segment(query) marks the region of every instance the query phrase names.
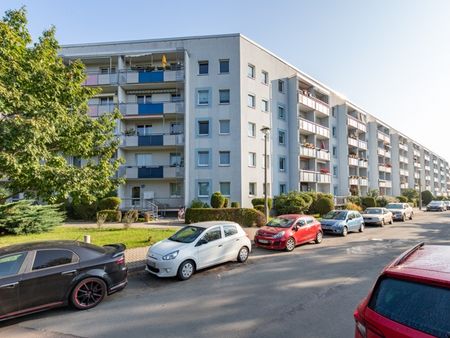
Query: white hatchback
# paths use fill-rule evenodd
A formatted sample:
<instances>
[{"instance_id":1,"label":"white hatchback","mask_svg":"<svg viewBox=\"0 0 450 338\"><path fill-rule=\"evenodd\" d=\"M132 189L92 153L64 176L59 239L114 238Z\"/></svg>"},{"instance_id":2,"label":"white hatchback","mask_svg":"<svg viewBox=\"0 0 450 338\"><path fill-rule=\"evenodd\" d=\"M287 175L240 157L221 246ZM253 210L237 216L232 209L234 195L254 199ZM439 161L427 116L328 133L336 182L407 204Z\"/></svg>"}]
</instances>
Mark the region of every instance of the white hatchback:
<instances>
[{"instance_id":1,"label":"white hatchback","mask_svg":"<svg viewBox=\"0 0 450 338\"><path fill-rule=\"evenodd\" d=\"M190 278L195 271L218 264L230 261L246 262L251 250L251 242L242 228L237 223L226 221L212 221L192 224L184 227L168 238L157 243L150 247L147 255L146 270L147 271L160 277L172 277L176 276L181 280L186 280Z\"/></svg>"}]
</instances>

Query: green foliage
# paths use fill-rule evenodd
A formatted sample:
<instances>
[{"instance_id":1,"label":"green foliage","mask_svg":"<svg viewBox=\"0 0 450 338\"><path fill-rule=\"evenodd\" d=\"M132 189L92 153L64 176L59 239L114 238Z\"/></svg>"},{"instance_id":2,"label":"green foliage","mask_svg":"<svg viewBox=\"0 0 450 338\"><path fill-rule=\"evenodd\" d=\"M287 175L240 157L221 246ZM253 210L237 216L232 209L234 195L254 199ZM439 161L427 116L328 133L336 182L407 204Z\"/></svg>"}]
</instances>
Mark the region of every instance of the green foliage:
<instances>
[{"instance_id":1,"label":"green foliage","mask_svg":"<svg viewBox=\"0 0 450 338\"><path fill-rule=\"evenodd\" d=\"M88 100L99 93L99 89L83 86L86 77L85 68L81 61L75 61L65 64L59 54L60 50L53 27L43 33L36 43L32 44L32 38L27 27L26 11L23 9L8 11L0 22L0 110L2 117L0 121L0 179L8 178L6 187L12 195L22 192L33 192L35 198L53 203L63 201L70 197L76 201L94 201L116 187L120 180L112 179L122 161L113 159L120 141L114 137L115 122L120 116L118 110L93 120L88 114ZM73 166L66 160L70 157L83 158L83 165L79 167Z\"/></svg>"},{"instance_id":2,"label":"green foliage","mask_svg":"<svg viewBox=\"0 0 450 338\"><path fill-rule=\"evenodd\" d=\"M307 213L310 214L318 214L320 213L319 209L318 202L321 198L326 198L332 201L334 206L334 202L333 195L319 192L305 192L307 193L303 193L303 196L307 201L310 205L308 210Z\"/></svg>"},{"instance_id":3,"label":"green foliage","mask_svg":"<svg viewBox=\"0 0 450 338\"><path fill-rule=\"evenodd\" d=\"M22 234L34 234L48 231L60 224L64 221L65 217L64 212L59 211L60 205L33 205L33 201L27 200L22 200L17 202L9 203L0 206L0 232L19 235Z\"/></svg>"},{"instance_id":4,"label":"green foliage","mask_svg":"<svg viewBox=\"0 0 450 338\"><path fill-rule=\"evenodd\" d=\"M258 205L254 206L254 208L255 209L263 213L265 212L265 206L263 205Z\"/></svg>"},{"instance_id":5,"label":"green foliage","mask_svg":"<svg viewBox=\"0 0 450 338\"><path fill-rule=\"evenodd\" d=\"M266 223L265 215L261 212L254 209L246 208L227 208L209 209L201 208L197 209L191 208L186 209L185 222L187 224L205 221L222 220L233 221L239 224L244 227L249 227L256 226L260 227L265 225Z\"/></svg>"},{"instance_id":6,"label":"green foliage","mask_svg":"<svg viewBox=\"0 0 450 338\"><path fill-rule=\"evenodd\" d=\"M102 210L97 212L97 221L99 218L99 216L104 215L106 215L106 221L109 222L120 222L122 218L122 212L118 210Z\"/></svg>"},{"instance_id":7,"label":"green foliage","mask_svg":"<svg viewBox=\"0 0 450 338\"><path fill-rule=\"evenodd\" d=\"M376 207L376 199L374 197L370 196L365 196L367 197L361 197L361 205L363 209L371 207Z\"/></svg>"},{"instance_id":8,"label":"green foliage","mask_svg":"<svg viewBox=\"0 0 450 338\"><path fill-rule=\"evenodd\" d=\"M413 200L418 198L419 196L419 192L412 188L407 188L409 189L404 189L402 192L402 196L406 197L408 202L412 202Z\"/></svg>"},{"instance_id":9,"label":"green foliage","mask_svg":"<svg viewBox=\"0 0 450 338\"><path fill-rule=\"evenodd\" d=\"M334 203L333 199L330 198L325 196L321 196L315 203L315 207L317 211L320 215L323 215L334 209L335 206Z\"/></svg>"},{"instance_id":10,"label":"green foliage","mask_svg":"<svg viewBox=\"0 0 450 338\"><path fill-rule=\"evenodd\" d=\"M224 203L223 208L227 208L228 207L230 203L229 198L224 198Z\"/></svg>"},{"instance_id":11,"label":"green foliage","mask_svg":"<svg viewBox=\"0 0 450 338\"><path fill-rule=\"evenodd\" d=\"M231 208L240 208L240 203L235 201L233 202L231 202Z\"/></svg>"},{"instance_id":12,"label":"green foliage","mask_svg":"<svg viewBox=\"0 0 450 338\"><path fill-rule=\"evenodd\" d=\"M381 196L377 198L376 202L376 206L379 207L384 207L389 203L394 203L399 201L394 197L385 195L387 196Z\"/></svg>"},{"instance_id":13,"label":"green foliage","mask_svg":"<svg viewBox=\"0 0 450 338\"><path fill-rule=\"evenodd\" d=\"M81 220L94 220L96 217L97 208L97 204L94 202L91 203L87 202L75 202L71 204L72 211L72 215L71 215L74 219Z\"/></svg>"},{"instance_id":14,"label":"green foliage","mask_svg":"<svg viewBox=\"0 0 450 338\"><path fill-rule=\"evenodd\" d=\"M222 208L225 202L225 197L219 192L214 192L211 196L211 201L210 201L212 209L213 208Z\"/></svg>"},{"instance_id":15,"label":"green foliage","mask_svg":"<svg viewBox=\"0 0 450 338\"><path fill-rule=\"evenodd\" d=\"M379 194L379 190L377 189L370 189L367 194L368 197L374 197L372 198L376 199L380 196Z\"/></svg>"},{"instance_id":16,"label":"green foliage","mask_svg":"<svg viewBox=\"0 0 450 338\"><path fill-rule=\"evenodd\" d=\"M118 210L121 203L121 199L118 197L107 197L98 201L98 205L97 207L99 211L106 210Z\"/></svg>"},{"instance_id":17,"label":"green foliage","mask_svg":"<svg viewBox=\"0 0 450 338\"><path fill-rule=\"evenodd\" d=\"M396 197L398 201L402 203L406 203L408 202L408 198L404 196L398 196Z\"/></svg>"},{"instance_id":18,"label":"green foliage","mask_svg":"<svg viewBox=\"0 0 450 338\"><path fill-rule=\"evenodd\" d=\"M0 205L6 203L6 200L9 195L10 197L10 193L4 186L0 185Z\"/></svg>"},{"instance_id":19,"label":"green foliage","mask_svg":"<svg viewBox=\"0 0 450 338\"><path fill-rule=\"evenodd\" d=\"M348 198L348 202L355 204L359 206L361 206L361 198L358 196L349 196Z\"/></svg>"},{"instance_id":20,"label":"green foliage","mask_svg":"<svg viewBox=\"0 0 450 338\"><path fill-rule=\"evenodd\" d=\"M434 198L433 194L430 191L426 190L424 192L423 190L421 194L422 198L422 201L423 205L428 205Z\"/></svg>"},{"instance_id":21,"label":"green foliage","mask_svg":"<svg viewBox=\"0 0 450 338\"><path fill-rule=\"evenodd\" d=\"M349 210L353 210L361 212L362 210L362 208L358 205L354 203L350 202L347 202L344 207L344 209Z\"/></svg>"},{"instance_id":22,"label":"green foliage","mask_svg":"<svg viewBox=\"0 0 450 338\"><path fill-rule=\"evenodd\" d=\"M199 199L193 199L191 203L190 208L205 208L205 203Z\"/></svg>"},{"instance_id":23,"label":"green foliage","mask_svg":"<svg viewBox=\"0 0 450 338\"><path fill-rule=\"evenodd\" d=\"M274 198L274 208L277 215L286 214L301 214L305 212L309 207L311 203L309 202L311 199L307 194L295 191L292 191L287 194L280 195Z\"/></svg>"},{"instance_id":24,"label":"green foliage","mask_svg":"<svg viewBox=\"0 0 450 338\"><path fill-rule=\"evenodd\" d=\"M260 210L256 208L256 206L261 205L263 206L263 211L264 209L265 202L264 198L255 198L251 200L251 202L254 208L258 210ZM271 210L273 205L273 201L272 198L268 198L268 209Z\"/></svg>"}]
</instances>

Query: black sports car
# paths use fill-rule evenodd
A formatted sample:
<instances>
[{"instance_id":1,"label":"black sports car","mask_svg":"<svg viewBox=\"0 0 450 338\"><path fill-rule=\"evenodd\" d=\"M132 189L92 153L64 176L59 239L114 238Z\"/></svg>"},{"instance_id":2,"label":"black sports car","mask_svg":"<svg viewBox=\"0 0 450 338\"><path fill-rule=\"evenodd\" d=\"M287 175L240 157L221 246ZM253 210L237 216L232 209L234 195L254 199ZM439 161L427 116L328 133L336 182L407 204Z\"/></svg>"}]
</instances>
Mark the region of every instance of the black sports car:
<instances>
[{"instance_id":1,"label":"black sports car","mask_svg":"<svg viewBox=\"0 0 450 338\"><path fill-rule=\"evenodd\" d=\"M82 310L91 308L99 304L105 296L121 290L127 285L127 269L124 256L125 246L121 244L112 244L101 247L77 241L47 241L21 244L0 248L0 321L51 308L71 304L76 308Z\"/></svg>"}]
</instances>

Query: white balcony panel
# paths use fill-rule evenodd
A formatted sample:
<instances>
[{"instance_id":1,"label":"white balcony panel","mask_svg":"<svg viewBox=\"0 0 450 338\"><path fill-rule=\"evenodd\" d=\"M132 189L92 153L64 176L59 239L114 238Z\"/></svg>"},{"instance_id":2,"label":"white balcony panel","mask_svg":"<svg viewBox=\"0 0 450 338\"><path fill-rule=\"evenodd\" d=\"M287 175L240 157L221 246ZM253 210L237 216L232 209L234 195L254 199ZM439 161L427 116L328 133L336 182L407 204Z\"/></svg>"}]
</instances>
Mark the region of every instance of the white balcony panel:
<instances>
[{"instance_id":1,"label":"white balcony panel","mask_svg":"<svg viewBox=\"0 0 450 338\"><path fill-rule=\"evenodd\" d=\"M316 182L316 172L312 171L301 170L300 173L300 181L303 182Z\"/></svg>"},{"instance_id":2,"label":"white balcony panel","mask_svg":"<svg viewBox=\"0 0 450 338\"><path fill-rule=\"evenodd\" d=\"M353 146L358 147L358 140L348 137L348 144Z\"/></svg>"},{"instance_id":3,"label":"white balcony panel","mask_svg":"<svg viewBox=\"0 0 450 338\"><path fill-rule=\"evenodd\" d=\"M316 157L316 150L314 149L302 146L300 148L300 156L308 157L312 158Z\"/></svg>"},{"instance_id":4,"label":"white balcony panel","mask_svg":"<svg viewBox=\"0 0 450 338\"><path fill-rule=\"evenodd\" d=\"M330 152L325 150L317 150L317 159L325 160L329 161L331 157L330 154Z\"/></svg>"},{"instance_id":5,"label":"white balcony panel","mask_svg":"<svg viewBox=\"0 0 450 338\"><path fill-rule=\"evenodd\" d=\"M352 166L358 166L359 162L357 158L349 157L349 165Z\"/></svg>"},{"instance_id":6,"label":"white balcony panel","mask_svg":"<svg viewBox=\"0 0 450 338\"><path fill-rule=\"evenodd\" d=\"M317 176L317 182L320 183L331 183L331 175L329 174L318 173Z\"/></svg>"}]
</instances>

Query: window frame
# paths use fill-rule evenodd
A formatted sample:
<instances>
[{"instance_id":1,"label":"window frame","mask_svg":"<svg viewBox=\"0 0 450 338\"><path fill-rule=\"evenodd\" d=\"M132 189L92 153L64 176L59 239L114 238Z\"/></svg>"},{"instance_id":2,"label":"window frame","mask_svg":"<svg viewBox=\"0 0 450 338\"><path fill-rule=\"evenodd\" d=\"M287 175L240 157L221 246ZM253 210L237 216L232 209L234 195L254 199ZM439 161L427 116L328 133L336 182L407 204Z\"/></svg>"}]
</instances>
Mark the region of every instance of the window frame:
<instances>
[{"instance_id":1,"label":"window frame","mask_svg":"<svg viewBox=\"0 0 450 338\"><path fill-rule=\"evenodd\" d=\"M228 119L222 119L224 120L219 120L219 135L229 135L231 132L231 121ZM228 132L222 132L221 127L222 126L221 122L227 122L228 124Z\"/></svg>"},{"instance_id":2,"label":"window frame","mask_svg":"<svg viewBox=\"0 0 450 338\"><path fill-rule=\"evenodd\" d=\"M267 71L263 70L261 70L262 78L261 83L267 86L269 85L269 73Z\"/></svg>"},{"instance_id":3,"label":"window frame","mask_svg":"<svg viewBox=\"0 0 450 338\"><path fill-rule=\"evenodd\" d=\"M196 166L199 168L207 168L211 166L211 152L212 151L203 149L201 150L197 150L196 154L197 156ZM207 154L207 158L208 158L207 164L200 164L200 152L203 155Z\"/></svg>"},{"instance_id":4,"label":"window frame","mask_svg":"<svg viewBox=\"0 0 450 338\"><path fill-rule=\"evenodd\" d=\"M231 196L231 182L229 181L222 181L224 182L219 182L219 191L220 191L222 195L227 197ZM229 193L227 194L223 192L222 191L222 187L221 185L224 184L228 184L229 188Z\"/></svg>"},{"instance_id":5,"label":"window frame","mask_svg":"<svg viewBox=\"0 0 450 338\"><path fill-rule=\"evenodd\" d=\"M282 105L278 104L277 107L277 115L278 119L282 120L286 120L286 109L284 105ZM283 113L282 118L280 115L280 109Z\"/></svg>"},{"instance_id":6,"label":"window frame","mask_svg":"<svg viewBox=\"0 0 450 338\"><path fill-rule=\"evenodd\" d=\"M247 96L247 107L254 109L256 108L256 95L254 94L250 94L250 92ZM250 97L252 102L250 106L249 102L250 103L249 101Z\"/></svg>"},{"instance_id":7,"label":"window frame","mask_svg":"<svg viewBox=\"0 0 450 338\"><path fill-rule=\"evenodd\" d=\"M11 256L24 255L23 259L19 267L15 273L5 275L1 276L0 274L0 280L4 278L8 278L12 276L16 276L19 275L24 272L24 271L28 265L27 262L28 261L27 259L29 255L29 252L27 251L20 251L22 252L18 252L2 255L0 258L1 259L6 258Z\"/></svg>"},{"instance_id":8,"label":"window frame","mask_svg":"<svg viewBox=\"0 0 450 338\"><path fill-rule=\"evenodd\" d=\"M256 152L248 152L248 167L255 168L256 168L257 165ZM252 165L250 162L250 154L252 157Z\"/></svg>"},{"instance_id":9,"label":"window frame","mask_svg":"<svg viewBox=\"0 0 450 338\"><path fill-rule=\"evenodd\" d=\"M269 100L265 99L262 99L261 102L261 110L262 112L266 112L266 113L270 111L270 107Z\"/></svg>"},{"instance_id":10,"label":"window frame","mask_svg":"<svg viewBox=\"0 0 450 338\"><path fill-rule=\"evenodd\" d=\"M209 75L209 60L199 60L198 63L198 75L200 76L204 76ZM203 65L203 67L206 63L206 73L201 73L201 65Z\"/></svg>"},{"instance_id":11,"label":"window frame","mask_svg":"<svg viewBox=\"0 0 450 338\"><path fill-rule=\"evenodd\" d=\"M222 167L227 167L231 166L231 151L227 150L223 150L225 151L219 151L219 166ZM228 154L228 163L221 163L221 155L224 154Z\"/></svg>"},{"instance_id":12,"label":"window frame","mask_svg":"<svg viewBox=\"0 0 450 338\"><path fill-rule=\"evenodd\" d=\"M44 271L49 269L53 269L61 267L66 266L77 264L79 263L80 259L78 255L72 250L64 248L65 249L57 249L49 248L47 249L37 249L33 251L33 256L31 260L30 267L30 271L28 272ZM40 269L34 269L33 267L36 260L36 258L38 251L58 251L68 251L72 253L72 262L64 264L57 265Z\"/></svg>"},{"instance_id":13,"label":"window frame","mask_svg":"<svg viewBox=\"0 0 450 338\"><path fill-rule=\"evenodd\" d=\"M286 169L286 162L287 164L286 156L279 156L279 163L277 164L279 164L278 168L279 166L279 170L280 172L284 172L288 171ZM284 166L284 168L281 168L281 164L283 160Z\"/></svg>"},{"instance_id":14,"label":"window frame","mask_svg":"<svg viewBox=\"0 0 450 338\"><path fill-rule=\"evenodd\" d=\"M196 124L196 136L199 137L207 137L211 135L211 123L209 119L197 119ZM208 125L208 130L207 134L201 133L200 132L201 130L200 125L205 126L203 125L207 123Z\"/></svg>"},{"instance_id":15,"label":"window frame","mask_svg":"<svg viewBox=\"0 0 450 338\"><path fill-rule=\"evenodd\" d=\"M228 59L219 59L219 74L221 75L225 74L229 74L230 72L230 60ZM222 62L226 62L228 65L228 71L226 72L222 72L221 69L221 64Z\"/></svg>"},{"instance_id":16,"label":"window frame","mask_svg":"<svg viewBox=\"0 0 450 338\"><path fill-rule=\"evenodd\" d=\"M248 63L247 68L247 77L251 79L255 79L256 72L256 68L254 64ZM251 75L250 72L250 68L251 70Z\"/></svg>"},{"instance_id":17,"label":"window frame","mask_svg":"<svg viewBox=\"0 0 450 338\"><path fill-rule=\"evenodd\" d=\"M248 195L251 196L256 196L257 194L257 186L256 182L249 182L248 189ZM250 187L253 187L253 189L250 189ZM251 193L251 190L253 190L253 193Z\"/></svg>"},{"instance_id":18,"label":"window frame","mask_svg":"<svg viewBox=\"0 0 450 338\"><path fill-rule=\"evenodd\" d=\"M285 81L281 79L279 79L278 82L277 88L279 93L285 93ZM281 90L280 88L281 85Z\"/></svg>"},{"instance_id":19,"label":"window frame","mask_svg":"<svg viewBox=\"0 0 450 338\"><path fill-rule=\"evenodd\" d=\"M248 134L247 132L248 136L249 137L256 138L256 123L250 122L248 122L248 129L247 127ZM249 131L250 133L250 125L252 128L252 132L250 135Z\"/></svg>"},{"instance_id":20,"label":"window frame","mask_svg":"<svg viewBox=\"0 0 450 338\"><path fill-rule=\"evenodd\" d=\"M231 224L226 224L222 225L223 232L224 234L224 238L233 236L238 234L239 232L237 227L235 226L237 225ZM235 232L231 234L227 235L225 228L227 227L229 228L233 228Z\"/></svg>"},{"instance_id":21,"label":"window frame","mask_svg":"<svg viewBox=\"0 0 450 338\"><path fill-rule=\"evenodd\" d=\"M209 197L211 193L211 182L209 181L200 180L198 181L197 182L197 197L202 198L209 198ZM200 194L201 190L200 188L200 184L207 184L208 190L208 195L202 195Z\"/></svg>"},{"instance_id":22,"label":"window frame","mask_svg":"<svg viewBox=\"0 0 450 338\"><path fill-rule=\"evenodd\" d=\"M209 106L210 104L210 90L208 89L197 89L197 106ZM200 92L204 93L205 91L207 94L207 102L205 103L201 103L200 100Z\"/></svg>"},{"instance_id":23,"label":"window frame","mask_svg":"<svg viewBox=\"0 0 450 338\"><path fill-rule=\"evenodd\" d=\"M231 93L230 89L219 89L219 105L229 105L231 102ZM228 92L228 101L222 101L221 92Z\"/></svg>"},{"instance_id":24,"label":"window frame","mask_svg":"<svg viewBox=\"0 0 450 338\"><path fill-rule=\"evenodd\" d=\"M282 146L286 146L287 145L287 141L286 139L287 135L286 130L282 129L278 129L278 145ZM283 139L283 142L280 142L280 137L284 138Z\"/></svg>"}]
</instances>

